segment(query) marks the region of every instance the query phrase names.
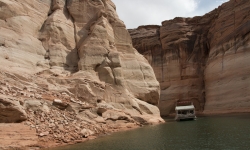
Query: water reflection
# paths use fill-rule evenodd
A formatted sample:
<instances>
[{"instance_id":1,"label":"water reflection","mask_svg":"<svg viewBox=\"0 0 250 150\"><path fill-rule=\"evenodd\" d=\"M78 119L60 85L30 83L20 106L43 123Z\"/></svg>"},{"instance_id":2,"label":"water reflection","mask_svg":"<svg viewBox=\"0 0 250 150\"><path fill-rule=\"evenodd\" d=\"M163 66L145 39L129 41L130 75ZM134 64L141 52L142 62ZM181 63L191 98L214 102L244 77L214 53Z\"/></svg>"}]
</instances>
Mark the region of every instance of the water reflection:
<instances>
[{"instance_id":1,"label":"water reflection","mask_svg":"<svg viewBox=\"0 0 250 150\"><path fill-rule=\"evenodd\" d=\"M130 131L112 134L112 135L100 138L80 144L60 148L52 149L55 150L246 150L250 148L250 115L238 115L227 117L229 116L217 117L206 117L200 118L196 121L192 121L176 122L171 121L164 124L159 125L155 126L150 126Z\"/></svg>"}]
</instances>

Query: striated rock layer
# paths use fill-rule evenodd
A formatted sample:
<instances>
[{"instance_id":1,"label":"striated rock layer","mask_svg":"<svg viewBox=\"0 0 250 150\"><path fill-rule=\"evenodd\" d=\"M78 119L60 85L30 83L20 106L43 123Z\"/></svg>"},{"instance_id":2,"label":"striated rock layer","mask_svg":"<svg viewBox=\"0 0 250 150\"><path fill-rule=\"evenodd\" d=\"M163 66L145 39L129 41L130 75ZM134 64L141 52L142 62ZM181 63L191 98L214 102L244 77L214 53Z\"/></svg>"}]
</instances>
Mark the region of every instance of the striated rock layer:
<instances>
[{"instance_id":1,"label":"striated rock layer","mask_svg":"<svg viewBox=\"0 0 250 150\"><path fill-rule=\"evenodd\" d=\"M70 143L80 141L90 136L108 133L126 128L131 128L147 124L164 122L160 117L160 113L158 108L160 87L152 68L146 59L133 48L130 35L116 13L116 8L111 0L38 0L34 1L26 0L0 0L0 61L1 65L0 72L0 123L18 123L24 121L24 124L31 127L36 132L39 137L38 145L44 142Z\"/></svg>"},{"instance_id":2,"label":"striated rock layer","mask_svg":"<svg viewBox=\"0 0 250 150\"><path fill-rule=\"evenodd\" d=\"M175 102L188 100L193 102L197 111L205 113L247 112L249 112L250 104L248 98L250 96L248 92L250 80L248 79L250 69L248 61L249 37L250 26L249 25L250 18L249 14L250 2L243 0L231 0L218 8L203 16L191 18L176 18L172 20L162 22L162 26L141 26L136 29L129 30L133 40L133 44L136 49L147 58L154 70L158 81L160 82L161 90L160 102L159 107L162 115L167 115L174 112Z\"/></svg>"}]
</instances>

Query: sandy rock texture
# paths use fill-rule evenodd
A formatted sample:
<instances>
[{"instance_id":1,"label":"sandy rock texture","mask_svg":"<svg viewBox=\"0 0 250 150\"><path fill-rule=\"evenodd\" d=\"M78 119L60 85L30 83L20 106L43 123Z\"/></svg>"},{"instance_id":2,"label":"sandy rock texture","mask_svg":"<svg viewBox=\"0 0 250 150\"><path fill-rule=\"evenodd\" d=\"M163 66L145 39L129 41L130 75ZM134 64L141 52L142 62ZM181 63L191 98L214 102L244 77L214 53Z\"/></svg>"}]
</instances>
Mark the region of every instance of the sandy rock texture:
<instances>
[{"instance_id":1,"label":"sandy rock texture","mask_svg":"<svg viewBox=\"0 0 250 150\"><path fill-rule=\"evenodd\" d=\"M249 65L250 49L250 13L249 15L250 1L238 0L232 1L221 6L220 11L217 17L217 20L211 24L211 28L209 30L210 47L210 51L204 74L205 78L206 101L205 110L206 113L220 112L221 110L225 110L231 112L238 111L249 112L250 103L249 102L249 85L250 81L249 76L250 69Z\"/></svg>"},{"instance_id":2,"label":"sandy rock texture","mask_svg":"<svg viewBox=\"0 0 250 150\"><path fill-rule=\"evenodd\" d=\"M205 113L245 112L249 112L248 90L249 80L248 82L249 68L248 58L249 40L249 14L250 2L242 0L231 0L214 10L202 16L190 18L182 18L178 17L172 20L163 21L161 26L141 26L136 29L129 30L132 37L134 47L145 56L153 68L155 72L157 80L160 82L161 92L159 107L162 115L167 115L174 112L175 102L188 100L193 101L197 111Z\"/></svg>"},{"instance_id":3,"label":"sandy rock texture","mask_svg":"<svg viewBox=\"0 0 250 150\"><path fill-rule=\"evenodd\" d=\"M99 135L149 124L154 124L163 122L158 108L160 88L152 68L148 62L132 45L131 37L124 24L117 15L115 6L111 0L39 0L35 1L23 0L0 0L0 60L1 64L0 71L0 123L23 123L19 125L27 126L34 130L38 139L36 144L19 146L54 146L58 144L80 142Z\"/></svg>"},{"instance_id":4,"label":"sandy rock texture","mask_svg":"<svg viewBox=\"0 0 250 150\"><path fill-rule=\"evenodd\" d=\"M30 146L32 145L36 145L38 141L38 137L35 130L30 128L30 127L23 124L18 124L10 123L8 124L0 124L0 149L3 150L13 150L21 148L19 147L24 147L28 145ZM28 147L31 149L35 149L37 147Z\"/></svg>"}]
</instances>

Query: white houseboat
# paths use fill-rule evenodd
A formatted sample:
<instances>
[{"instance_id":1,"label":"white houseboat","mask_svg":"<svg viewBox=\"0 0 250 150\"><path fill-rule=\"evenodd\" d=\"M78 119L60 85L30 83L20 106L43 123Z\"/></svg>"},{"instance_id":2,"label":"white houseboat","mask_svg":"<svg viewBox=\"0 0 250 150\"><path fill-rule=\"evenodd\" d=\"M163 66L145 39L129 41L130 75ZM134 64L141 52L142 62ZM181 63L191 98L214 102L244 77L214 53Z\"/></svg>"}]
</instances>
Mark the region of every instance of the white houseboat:
<instances>
[{"instance_id":1,"label":"white houseboat","mask_svg":"<svg viewBox=\"0 0 250 150\"><path fill-rule=\"evenodd\" d=\"M185 120L195 120L196 118L195 112L195 108L192 102L188 101L185 101L181 102L177 102L176 105L175 109L176 113L175 119L176 121Z\"/></svg>"}]
</instances>

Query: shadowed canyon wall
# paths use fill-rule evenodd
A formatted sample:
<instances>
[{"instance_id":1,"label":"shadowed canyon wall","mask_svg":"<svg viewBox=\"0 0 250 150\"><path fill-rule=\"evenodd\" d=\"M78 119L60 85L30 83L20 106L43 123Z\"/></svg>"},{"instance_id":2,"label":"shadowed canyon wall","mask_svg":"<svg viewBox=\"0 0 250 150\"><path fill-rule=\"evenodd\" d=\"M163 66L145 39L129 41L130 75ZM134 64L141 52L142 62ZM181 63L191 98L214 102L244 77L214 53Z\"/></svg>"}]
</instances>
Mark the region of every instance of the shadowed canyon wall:
<instances>
[{"instance_id":1,"label":"shadowed canyon wall","mask_svg":"<svg viewBox=\"0 0 250 150\"><path fill-rule=\"evenodd\" d=\"M153 68L155 72L157 80L160 82L161 92L159 107L162 115L167 115L173 112L176 101L183 101L188 100L193 101L197 111L205 113L250 112L249 91L248 93L250 81L249 76L250 69L248 59L250 55L249 53L250 11L250 2L243 0L231 0L214 10L202 16L190 18L176 18L172 20L162 22L162 26L141 26L136 29L129 30L132 37L134 47L145 56Z\"/></svg>"}]
</instances>

